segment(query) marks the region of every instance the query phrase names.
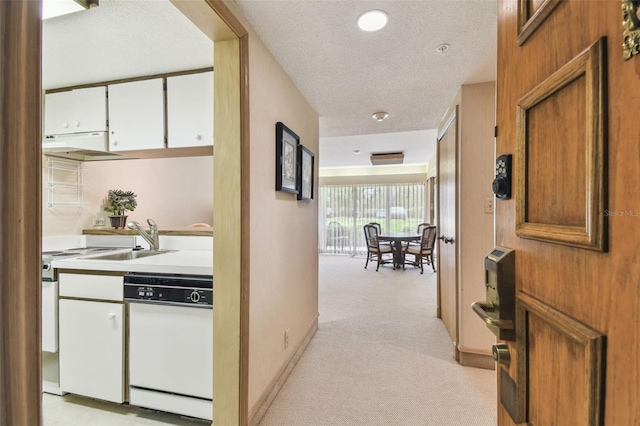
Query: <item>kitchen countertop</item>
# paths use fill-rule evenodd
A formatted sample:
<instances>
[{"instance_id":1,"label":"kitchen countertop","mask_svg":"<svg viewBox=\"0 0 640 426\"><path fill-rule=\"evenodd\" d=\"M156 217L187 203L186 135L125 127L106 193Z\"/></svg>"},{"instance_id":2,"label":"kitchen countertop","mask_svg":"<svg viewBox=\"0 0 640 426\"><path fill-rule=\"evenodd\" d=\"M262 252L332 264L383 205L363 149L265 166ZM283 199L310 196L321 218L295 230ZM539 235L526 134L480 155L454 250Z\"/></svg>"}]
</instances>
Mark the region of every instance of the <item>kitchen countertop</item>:
<instances>
[{"instance_id":1,"label":"kitchen countertop","mask_svg":"<svg viewBox=\"0 0 640 426\"><path fill-rule=\"evenodd\" d=\"M213 252L208 250L178 250L152 256L129 260L102 260L90 257L80 258L72 258L55 260L51 263L53 267L59 269L69 269L95 271L138 272L170 274L213 275Z\"/></svg>"},{"instance_id":2,"label":"kitchen countertop","mask_svg":"<svg viewBox=\"0 0 640 426\"><path fill-rule=\"evenodd\" d=\"M186 236L213 236L213 228L201 227L197 227L195 228L175 229L167 230L159 229L159 235ZM91 228L82 230L84 235L139 235L138 231L126 229L104 228Z\"/></svg>"}]
</instances>

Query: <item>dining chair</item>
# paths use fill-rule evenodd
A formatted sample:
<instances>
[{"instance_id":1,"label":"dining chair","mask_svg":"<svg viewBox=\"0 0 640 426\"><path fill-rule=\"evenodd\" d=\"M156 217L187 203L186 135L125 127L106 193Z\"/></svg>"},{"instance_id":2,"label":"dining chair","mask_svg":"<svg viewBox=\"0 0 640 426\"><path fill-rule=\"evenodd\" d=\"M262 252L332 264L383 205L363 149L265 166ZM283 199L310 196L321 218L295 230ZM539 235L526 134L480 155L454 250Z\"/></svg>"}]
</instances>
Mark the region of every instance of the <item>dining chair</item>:
<instances>
[{"instance_id":1,"label":"dining chair","mask_svg":"<svg viewBox=\"0 0 640 426\"><path fill-rule=\"evenodd\" d=\"M417 230L416 233L420 235L422 235L423 230L426 226L427 227L431 225L428 223L421 223L417 226ZM406 246L410 246L419 247L421 243L420 243L419 239L418 241L411 241L406 244L405 247L406 249Z\"/></svg>"},{"instance_id":2,"label":"dining chair","mask_svg":"<svg viewBox=\"0 0 640 426\"><path fill-rule=\"evenodd\" d=\"M364 225L365 240L367 244L367 256L366 263L364 268L366 269L370 260L377 262L376 273L378 270L380 265L383 264L389 263L393 264L393 251L391 246L386 244L380 244L378 231L377 227L371 224ZM386 257L384 255L391 255L391 257Z\"/></svg>"},{"instance_id":3,"label":"dining chair","mask_svg":"<svg viewBox=\"0 0 640 426\"><path fill-rule=\"evenodd\" d=\"M422 233L419 245L409 245L403 249L403 253L406 259L407 254L414 256L414 261L408 263L415 266L419 266L421 270L422 275L424 271L423 264L431 264L433 271L436 272L433 260L433 251L436 235L436 226L427 226L422 228ZM407 262L403 262L403 269Z\"/></svg>"},{"instance_id":4,"label":"dining chair","mask_svg":"<svg viewBox=\"0 0 640 426\"><path fill-rule=\"evenodd\" d=\"M332 246L334 253L338 251L338 246L340 247L340 251L343 251L346 243L348 244L349 240L349 234L347 229L342 225L339 222L333 221L327 225L326 232L326 247Z\"/></svg>"},{"instance_id":5,"label":"dining chair","mask_svg":"<svg viewBox=\"0 0 640 426\"><path fill-rule=\"evenodd\" d=\"M422 234L423 228L430 226L430 224L428 223L420 223L417 228L417 232L418 234Z\"/></svg>"},{"instance_id":6,"label":"dining chair","mask_svg":"<svg viewBox=\"0 0 640 426\"><path fill-rule=\"evenodd\" d=\"M382 231L381 224L376 222L372 222L368 224L376 227L377 229L378 235L382 235ZM381 241L379 242L381 246L384 245L384 246L389 245L387 246L392 246L392 243L389 241Z\"/></svg>"}]
</instances>

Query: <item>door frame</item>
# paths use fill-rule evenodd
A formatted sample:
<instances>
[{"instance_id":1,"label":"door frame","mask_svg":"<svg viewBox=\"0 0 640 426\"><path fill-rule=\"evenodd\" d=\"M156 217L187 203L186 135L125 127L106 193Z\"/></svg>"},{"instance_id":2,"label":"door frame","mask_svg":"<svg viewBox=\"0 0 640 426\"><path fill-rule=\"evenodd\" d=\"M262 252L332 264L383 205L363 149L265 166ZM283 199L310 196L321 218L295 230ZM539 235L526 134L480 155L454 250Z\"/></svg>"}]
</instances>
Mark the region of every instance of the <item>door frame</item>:
<instances>
[{"instance_id":1,"label":"door frame","mask_svg":"<svg viewBox=\"0 0 640 426\"><path fill-rule=\"evenodd\" d=\"M459 109L459 92L452 104L447 110L443 116L444 117L438 129L437 138L436 167L436 194L437 212L436 212L438 228L441 232L442 223L441 192L440 185L442 181L441 176L441 150L440 143L442 139L449 130L455 124L455 128L456 134L454 146L455 170L454 178L455 194L454 199L455 221L455 263L454 267L455 275L455 289L454 293L455 301L455 326L454 357L458 362L459 358L459 308L458 304L459 296L458 270L459 246L459 201L458 197L459 171L459 155L458 144L460 132ZM441 294L441 274L438 272L437 283L437 317L442 319ZM441 258L442 251L440 248L443 241L438 239L438 271L442 271Z\"/></svg>"}]
</instances>

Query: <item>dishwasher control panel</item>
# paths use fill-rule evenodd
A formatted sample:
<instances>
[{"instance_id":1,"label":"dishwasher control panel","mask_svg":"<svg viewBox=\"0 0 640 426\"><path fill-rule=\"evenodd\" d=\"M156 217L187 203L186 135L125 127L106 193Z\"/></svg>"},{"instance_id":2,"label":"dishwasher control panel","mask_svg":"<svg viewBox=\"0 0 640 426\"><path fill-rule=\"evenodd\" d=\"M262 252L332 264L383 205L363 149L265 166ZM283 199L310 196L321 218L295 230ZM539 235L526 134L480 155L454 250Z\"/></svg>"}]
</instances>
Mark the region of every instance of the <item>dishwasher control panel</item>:
<instances>
[{"instance_id":1,"label":"dishwasher control panel","mask_svg":"<svg viewBox=\"0 0 640 426\"><path fill-rule=\"evenodd\" d=\"M124 276L124 298L131 301L165 303L185 305L189 305L212 306L213 298L213 281L211 276L169 275L149 274L131 273Z\"/></svg>"}]
</instances>

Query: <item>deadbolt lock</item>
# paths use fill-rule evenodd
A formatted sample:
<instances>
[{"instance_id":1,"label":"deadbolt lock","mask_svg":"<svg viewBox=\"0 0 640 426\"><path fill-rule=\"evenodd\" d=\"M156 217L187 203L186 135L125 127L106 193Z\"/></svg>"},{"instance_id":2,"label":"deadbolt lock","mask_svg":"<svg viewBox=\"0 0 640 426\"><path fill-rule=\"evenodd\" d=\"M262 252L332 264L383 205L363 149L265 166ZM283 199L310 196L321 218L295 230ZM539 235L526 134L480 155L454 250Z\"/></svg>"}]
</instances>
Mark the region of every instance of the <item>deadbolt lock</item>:
<instances>
[{"instance_id":1,"label":"deadbolt lock","mask_svg":"<svg viewBox=\"0 0 640 426\"><path fill-rule=\"evenodd\" d=\"M510 354L509 349L507 345L503 343L497 343L492 346L492 351L494 360L498 363L508 365L510 364Z\"/></svg>"}]
</instances>

